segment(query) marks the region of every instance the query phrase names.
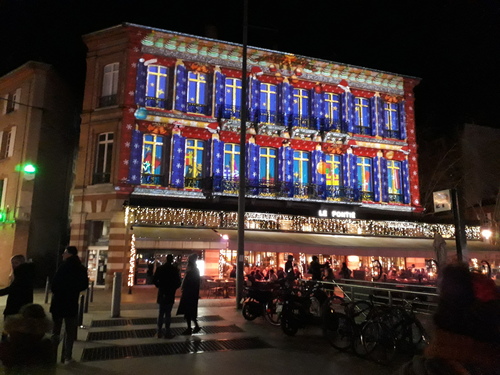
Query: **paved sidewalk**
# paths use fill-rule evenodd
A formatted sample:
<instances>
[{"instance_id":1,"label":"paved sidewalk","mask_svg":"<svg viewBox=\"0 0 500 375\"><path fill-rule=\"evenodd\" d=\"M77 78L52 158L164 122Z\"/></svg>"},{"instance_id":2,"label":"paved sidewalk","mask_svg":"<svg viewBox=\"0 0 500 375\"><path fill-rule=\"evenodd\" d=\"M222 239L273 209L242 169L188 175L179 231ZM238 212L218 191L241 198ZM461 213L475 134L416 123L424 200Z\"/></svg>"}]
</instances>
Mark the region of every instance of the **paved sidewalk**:
<instances>
[{"instance_id":1,"label":"paved sidewalk","mask_svg":"<svg viewBox=\"0 0 500 375\"><path fill-rule=\"evenodd\" d=\"M57 364L57 374L100 375L121 375L162 374L173 371L176 375L202 374L207 375L241 375L261 373L281 374L288 373L293 374L317 372L340 375L355 375L360 374L381 375L391 374L402 362L385 367L347 353L340 353L324 341L319 327L311 326L301 330L294 338L284 335L280 328L271 326L262 318L247 322L236 308L235 298L201 299L199 305L201 333L190 336L177 336L170 340L151 337L156 327L154 323L157 315L156 290L153 286L134 287L132 294L123 291L120 318L111 318L111 291L100 289L94 290L94 301L89 304L89 312L84 315L84 328L79 329L78 338L74 348L74 358L78 361L70 365ZM89 360L88 354L97 352L119 354L120 359ZM181 317L175 317L178 299L173 309L174 322L171 329L180 333L186 326ZM49 304L45 305L43 290L35 294L35 302L43 304L48 312ZM102 327L93 327L91 322L119 323L121 324ZM159 350L166 350L164 355L155 354Z\"/></svg>"}]
</instances>

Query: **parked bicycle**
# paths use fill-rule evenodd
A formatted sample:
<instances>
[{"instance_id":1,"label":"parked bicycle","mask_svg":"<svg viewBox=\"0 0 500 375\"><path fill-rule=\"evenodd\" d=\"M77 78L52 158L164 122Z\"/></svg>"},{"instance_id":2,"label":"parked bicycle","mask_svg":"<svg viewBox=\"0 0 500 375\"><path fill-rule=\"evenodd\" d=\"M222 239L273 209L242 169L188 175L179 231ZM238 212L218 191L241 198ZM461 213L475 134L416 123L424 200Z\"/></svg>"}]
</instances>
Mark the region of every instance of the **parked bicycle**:
<instances>
[{"instance_id":1,"label":"parked bicycle","mask_svg":"<svg viewBox=\"0 0 500 375\"><path fill-rule=\"evenodd\" d=\"M292 289L287 290L284 296L284 302L281 315L281 327L284 333L291 336L295 335L300 327L302 328L316 320L320 320L322 313L322 307L328 297L325 291L321 288L320 283L314 282L308 282L300 288Z\"/></svg>"}]
</instances>

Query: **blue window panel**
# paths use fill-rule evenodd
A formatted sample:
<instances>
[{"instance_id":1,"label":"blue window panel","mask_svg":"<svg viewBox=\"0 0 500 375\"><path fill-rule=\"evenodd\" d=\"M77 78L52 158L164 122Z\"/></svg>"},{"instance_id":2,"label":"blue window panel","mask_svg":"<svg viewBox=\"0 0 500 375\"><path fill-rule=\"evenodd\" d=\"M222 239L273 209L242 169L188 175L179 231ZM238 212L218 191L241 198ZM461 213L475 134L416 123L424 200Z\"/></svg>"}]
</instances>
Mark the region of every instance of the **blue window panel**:
<instances>
[{"instance_id":1,"label":"blue window panel","mask_svg":"<svg viewBox=\"0 0 500 375\"><path fill-rule=\"evenodd\" d=\"M168 86L168 70L165 66L150 65L148 68L147 78L146 97L146 105L150 107L166 108L166 102Z\"/></svg>"},{"instance_id":2,"label":"blue window panel","mask_svg":"<svg viewBox=\"0 0 500 375\"><path fill-rule=\"evenodd\" d=\"M354 97L354 111L355 129L357 133L365 135L372 135L371 129L370 106L369 99L360 97Z\"/></svg>"},{"instance_id":3,"label":"blue window panel","mask_svg":"<svg viewBox=\"0 0 500 375\"><path fill-rule=\"evenodd\" d=\"M357 156L357 172L358 184L361 191L366 192L373 192L373 175L372 171L373 167L371 158Z\"/></svg>"},{"instance_id":4,"label":"blue window panel","mask_svg":"<svg viewBox=\"0 0 500 375\"><path fill-rule=\"evenodd\" d=\"M138 185L141 183L140 174L141 176L142 165L141 163L142 159L143 139L143 134L138 130L133 130L132 135L132 144L130 148L129 176L128 180L130 184Z\"/></svg>"},{"instance_id":5,"label":"blue window panel","mask_svg":"<svg viewBox=\"0 0 500 375\"><path fill-rule=\"evenodd\" d=\"M240 112L241 106L241 97L242 83L240 79L234 78L226 78L225 83L225 116L223 117L229 118L233 117L236 118L240 118L241 114Z\"/></svg>"},{"instance_id":6,"label":"blue window panel","mask_svg":"<svg viewBox=\"0 0 500 375\"><path fill-rule=\"evenodd\" d=\"M142 58L137 63L136 89L135 92L135 101L138 106L141 107L145 106L146 87L147 69Z\"/></svg>"},{"instance_id":7,"label":"blue window panel","mask_svg":"<svg viewBox=\"0 0 500 375\"><path fill-rule=\"evenodd\" d=\"M260 122L273 124L276 123L277 105L278 102L277 97L277 87L278 86L266 83L260 83Z\"/></svg>"},{"instance_id":8,"label":"blue window panel","mask_svg":"<svg viewBox=\"0 0 500 375\"><path fill-rule=\"evenodd\" d=\"M297 183L305 184L309 183L310 179L309 165L310 161L310 153L303 151L294 151L293 160L293 170L294 182Z\"/></svg>"},{"instance_id":9,"label":"blue window panel","mask_svg":"<svg viewBox=\"0 0 500 375\"><path fill-rule=\"evenodd\" d=\"M230 180L234 181L239 179L240 150L240 145L236 144L229 143L224 145L224 161L223 178L226 180Z\"/></svg>"}]
</instances>

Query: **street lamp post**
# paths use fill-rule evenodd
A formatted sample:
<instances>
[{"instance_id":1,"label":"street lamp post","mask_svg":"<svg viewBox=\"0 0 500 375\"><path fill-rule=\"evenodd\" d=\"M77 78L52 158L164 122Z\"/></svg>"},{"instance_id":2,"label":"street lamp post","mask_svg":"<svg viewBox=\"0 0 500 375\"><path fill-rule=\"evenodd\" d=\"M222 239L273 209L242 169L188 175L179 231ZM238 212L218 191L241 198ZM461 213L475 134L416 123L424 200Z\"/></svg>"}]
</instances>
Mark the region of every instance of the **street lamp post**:
<instances>
[{"instance_id":1,"label":"street lamp post","mask_svg":"<svg viewBox=\"0 0 500 375\"><path fill-rule=\"evenodd\" d=\"M240 138L240 152L239 175L238 213L237 269L236 276L236 307L240 310L243 290L244 276L243 277L244 257L244 244L245 222L245 209L246 177L246 131L247 109L246 101L248 84L247 79L247 45L248 23L248 0L243 0L243 26L242 45L243 49L242 54L242 82L241 99Z\"/></svg>"}]
</instances>

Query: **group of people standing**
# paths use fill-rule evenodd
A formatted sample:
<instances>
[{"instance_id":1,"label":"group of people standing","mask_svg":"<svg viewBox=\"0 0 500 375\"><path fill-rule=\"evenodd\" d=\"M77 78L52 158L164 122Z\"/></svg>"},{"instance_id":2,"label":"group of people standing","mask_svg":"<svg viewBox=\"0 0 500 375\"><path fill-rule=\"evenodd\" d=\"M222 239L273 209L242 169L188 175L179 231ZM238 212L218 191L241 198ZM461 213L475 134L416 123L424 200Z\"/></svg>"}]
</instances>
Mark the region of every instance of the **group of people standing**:
<instances>
[{"instance_id":1,"label":"group of people standing","mask_svg":"<svg viewBox=\"0 0 500 375\"><path fill-rule=\"evenodd\" d=\"M8 295L4 316L4 331L0 345L0 360L9 373L23 372L27 368L38 367L42 370L49 370L54 367L57 357L57 351L63 323L66 331L63 345L62 358L63 363L68 364L73 362L72 354L73 344L77 337L78 319L78 300L80 292L88 288L89 281L86 268L82 264L78 256L76 246L67 246L62 255L63 260L56 272L51 282L52 299L50 309L52 319L48 318L43 307L33 303L33 294L35 269L32 263L26 262L26 258L22 255L16 255L11 258L12 271L12 280L9 286L0 290L0 296ZM46 337L47 332L52 334L50 339Z\"/></svg>"}]
</instances>

